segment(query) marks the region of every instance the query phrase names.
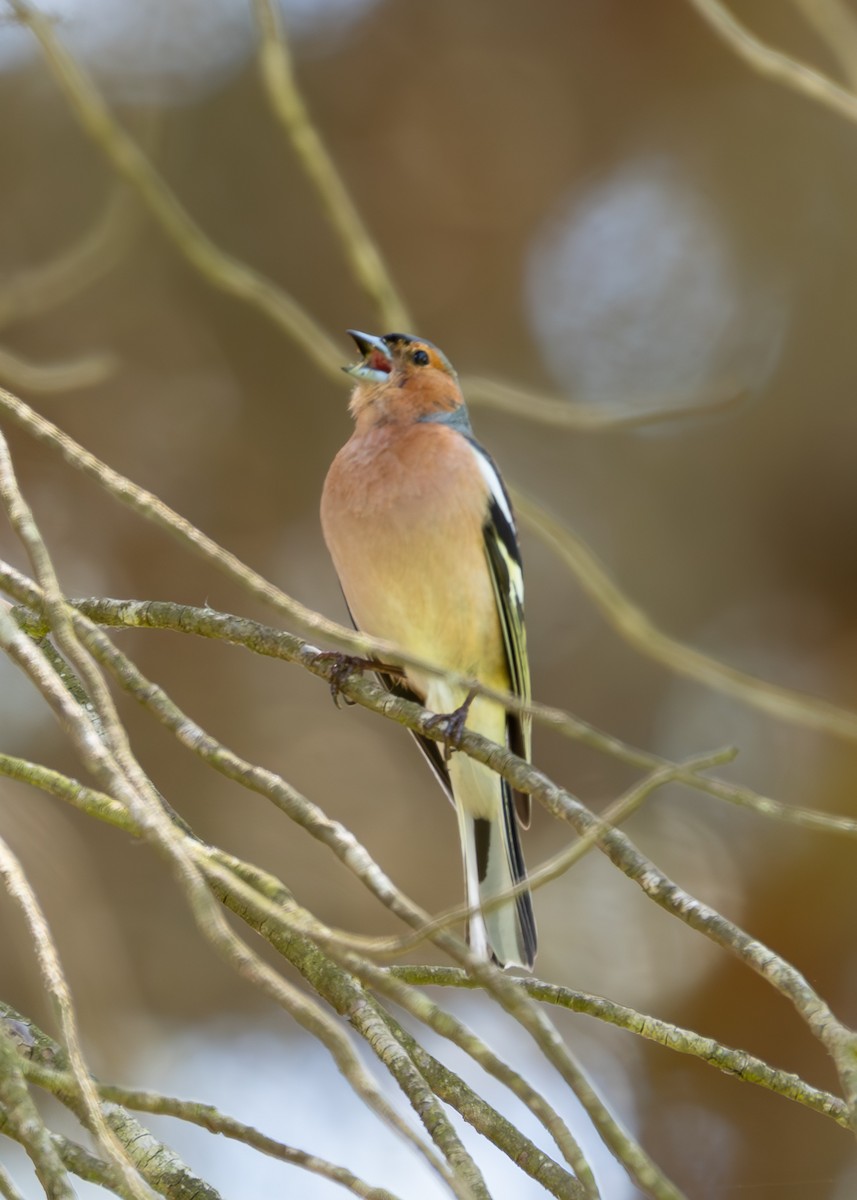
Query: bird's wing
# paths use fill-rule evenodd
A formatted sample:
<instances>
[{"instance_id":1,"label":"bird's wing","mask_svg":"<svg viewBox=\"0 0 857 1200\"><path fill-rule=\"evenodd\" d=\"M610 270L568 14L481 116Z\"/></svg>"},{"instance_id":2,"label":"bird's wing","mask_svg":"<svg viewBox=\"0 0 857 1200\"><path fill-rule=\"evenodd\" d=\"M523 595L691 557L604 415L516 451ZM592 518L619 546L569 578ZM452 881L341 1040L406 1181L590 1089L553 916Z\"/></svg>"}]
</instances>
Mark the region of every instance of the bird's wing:
<instances>
[{"instance_id":1,"label":"bird's wing","mask_svg":"<svg viewBox=\"0 0 857 1200\"><path fill-rule=\"evenodd\" d=\"M454 798L447 764L444 757L443 744L422 735L410 729L409 731L450 801L454 804ZM379 672L376 676L390 692L398 697L425 707L425 699L414 692L403 678Z\"/></svg>"},{"instance_id":2,"label":"bird's wing","mask_svg":"<svg viewBox=\"0 0 857 1200\"><path fill-rule=\"evenodd\" d=\"M450 801L454 804L451 782L442 747L439 743L411 730L411 734ZM415 703L423 707L425 701L410 688L404 678L379 671L375 675L387 690L398 697ZM355 629L359 629L343 592L343 597L349 617Z\"/></svg>"},{"instance_id":3,"label":"bird's wing","mask_svg":"<svg viewBox=\"0 0 857 1200\"><path fill-rule=\"evenodd\" d=\"M489 489L489 504L483 529L484 543L502 631L511 691L525 701L530 699L531 691L524 619L523 571L515 523L510 500L496 466L488 453L472 437L468 439ZM509 749L529 762L531 754L531 716L509 713L507 717L507 736ZM525 827L530 823L531 800L527 794L514 792L515 806L520 820Z\"/></svg>"}]
</instances>

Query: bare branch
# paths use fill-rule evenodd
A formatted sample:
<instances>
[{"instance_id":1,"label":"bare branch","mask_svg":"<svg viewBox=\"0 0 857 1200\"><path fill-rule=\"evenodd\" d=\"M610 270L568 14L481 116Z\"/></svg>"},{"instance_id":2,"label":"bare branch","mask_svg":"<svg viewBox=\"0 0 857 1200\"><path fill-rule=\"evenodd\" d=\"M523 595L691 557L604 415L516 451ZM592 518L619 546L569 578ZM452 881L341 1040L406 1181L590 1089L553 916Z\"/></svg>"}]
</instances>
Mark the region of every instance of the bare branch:
<instances>
[{"instance_id":1,"label":"bare branch","mask_svg":"<svg viewBox=\"0 0 857 1200\"><path fill-rule=\"evenodd\" d=\"M793 4L824 43L831 54L839 63L844 76L852 92L857 92L857 16L844 0L792 0Z\"/></svg>"},{"instance_id":2,"label":"bare branch","mask_svg":"<svg viewBox=\"0 0 857 1200\"><path fill-rule=\"evenodd\" d=\"M780 1070L744 1050L731 1048L718 1041L619 1004L601 996L584 993L535 979L518 979L515 983L535 999L587 1015L653 1041L667 1048L699 1059L730 1075L762 1087L831 1119L844 1128L850 1128L847 1106L839 1097L810 1085L793 1073ZM387 969L390 975L414 985L473 989L479 986L464 970L446 967L398 965Z\"/></svg>"},{"instance_id":3,"label":"bare branch","mask_svg":"<svg viewBox=\"0 0 857 1200\"><path fill-rule=\"evenodd\" d=\"M72 1139L53 1133L47 1133L52 1147L63 1169L76 1175L80 1178L106 1188L124 1200L133 1200L133 1195L125 1184L120 1173L111 1164L91 1153ZM4 1111L0 1107L0 1133L16 1141L26 1148L23 1132L11 1123ZM22 1200L17 1190L7 1193L3 1187L8 1178L0 1164L0 1195L9 1195L14 1200ZM54 1194L46 1190L47 1200L54 1200ZM66 1195L75 1200L77 1192L71 1191Z\"/></svg>"},{"instance_id":4,"label":"bare branch","mask_svg":"<svg viewBox=\"0 0 857 1200\"><path fill-rule=\"evenodd\" d=\"M157 1196L168 1196L169 1200L220 1200L220 1193L191 1172L175 1153L152 1136L146 1128L115 1103L101 1104L102 1116L142 1175L157 1191ZM7 1004L0 1002L0 1022L12 1021L19 1027L25 1027L31 1043L28 1056L18 1055L0 1023L0 1060L4 1060L4 1070L0 1070L0 1088L7 1077L6 1071L43 1087L42 1074L61 1080L61 1085L52 1089L55 1095L87 1128L91 1128L90 1116L79 1090L77 1077L68 1068L68 1056L64 1050L36 1026ZM41 1127L48 1146L65 1179L64 1166L87 1178L92 1178L131 1200L138 1194L128 1186L128 1181L112 1163L104 1163L99 1159L80 1161L74 1153L68 1152L66 1141L44 1129L36 1108L26 1092L26 1102L30 1109L31 1128ZM13 1120L11 1108L0 1099L0 1129L26 1144L26 1130ZM56 1192L43 1181L48 1196L74 1196L71 1188L66 1192ZM61 1072L46 1069L46 1063L62 1067ZM90 1080L96 1094L95 1081Z\"/></svg>"},{"instance_id":5,"label":"bare branch","mask_svg":"<svg viewBox=\"0 0 857 1200\"><path fill-rule=\"evenodd\" d=\"M393 283L388 270L343 181L335 162L320 137L296 82L291 54L279 10L270 0L253 0L253 8L260 35L259 54L260 71L272 111L284 130L294 151L321 200L328 218L346 254L355 279L377 307L380 318L388 330L410 328L411 320L406 304Z\"/></svg>"},{"instance_id":6,"label":"bare branch","mask_svg":"<svg viewBox=\"0 0 857 1200\"><path fill-rule=\"evenodd\" d=\"M46 548L16 482L4 438L0 434L0 492L14 526L32 558L52 628L63 651L82 678L108 737L98 735L86 711L78 705L6 612L0 611L0 642L17 665L28 674L70 734L80 756L107 790L123 803L139 823L146 836L173 867L201 931L237 971L288 1011L304 1028L324 1044L358 1095L377 1115L413 1145L464 1200L469 1200L469 1185L459 1182L458 1172L466 1174L469 1162L447 1120L423 1090L422 1080L411 1074L408 1095L422 1116L432 1113L429 1131L454 1156L451 1176L437 1157L395 1112L363 1067L347 1037L316 1003L287 981L251 951L232 930L210 894L195 857L161 803L161 799L135 760L108 691L96 666L77 636ZM404 1083L409 1064L401 1064L400 1083Z\"/></svg>"},{"instance_id":7,"label":"bare branch","mask_svg":"<svg viewBox=\"0 0 857 1200\"><path fill-rule=\"evenodd\" d=\"M850 121L857 122L857 96L844 89L820 72L763 43L738 21L720 0L688 0L716 34L760 75L786 86L817 102Z\"/></svg>"},{"instance_id":8,"label":"bare branch","mask_svg":"<svg viewBox=\"0 0 857 1200\"><path fill-rule=\"evenodd\" d=\"M684 394L672 397L662 396L654 398L650 403L640 402L638 411L619 413L610 411L610 405L588 405L559 398L500 381L475 376L462 378L462 390L468 402L512 414L540 424L583 432L620 432L677 421L693 419L728 409L744 400L747 392L731 385L710 388L695 396Z\"/></svg>"},{"instance_id":9,"label":"bare branch","mask_svg":"<svg viewBox=\"0 0 857 1200\"><path fill-rule=\"evenodd\" d=\"M24 390L49 394L93 386L102 383L116 371L117 358L109 352L95 352L63 362L44 363L30 361L0 345L0 376L10 386Z\"/></svg>"},{"instance_id":10,"label":"bare branch","mask_svg":"<svg viewBox=\"0 0 857 1200\"><path fill-rule=\"evenodd\" d=\"M515 493L517 511L570 566L594 600L607 613L618 632L639 649L673 669L780 718L852 741L857 740L857 714L831 703L763 681L724 664L667 636L653 626L645 614L622 594L580 539L531 500ZM0 388L0 408L31 434L60 452L67 463L93 478L112 495L161 527L176 535L248 591L314 634L362 653L390 657L441 675L436 665L406 655L386 641L359 635L307 608L256 573L149 492L114 471L7 390ZM531 712L560 729L571 729L567 716L534 705ZM520 699L482 688L512 709L520 706ZM575 730L583 730L583 722L573 722Z\"/></svg>"},{"instance_id":11,"label":"bare branch","mask_svg":"<svg viewBox=\"0 0 857 1200\"><path fill-rule=\"evenodd\" d=\"M577 535L550 515L534 501L514 490L513 495L517 510L522 519L569 566L584 589L605 615L615 630L639 651L674 671L783 721L824 732L851 741L857 741L857 713L818 698L765 681L721 662L665 634L652 623L645 613L623 594L594 555Z\"/></svg>"},{"instance_id":12,"label":"bare branch","mask_svg":"<svg viewBox=\"0 0 857 1200\"><path fill-rule=\"evenodd\" d=\"M787 997L837 1063L848 1097L857 1086L849 1055L853 1033L833 1016L828 1006L791 964L680 888L643 855L623 833L614 829L599 837L599 845L612 862L639 885L660 906L733 953ZM508 751L466 730L461 747L475 758L502 774L518 789L530 793L555 815L569 821L581 835L599 824L599 819L574 797L548 780L543 774ZM439 736L420 707L390 696L366 680L354 679L344 682L344 694L398 720L426 736Z\"/></svg>"},{"instance_id":13,"label":"bare branch","mask_svg":"<svg viewBox=\"0 0 857 1200\"><path fill-rule=\"evenodd\" d=\"M48 263L26 270L0 284L0 326L42 314L63 304L109 272L127 249L140 216L128 190L122 186L114 186L96 223L73 245Z\"/></svg>"},{"instance_id":14,"label":"bare branch","mask_svg":"<svg viewBox=\"0 0 857 1200\"><path fill-rule=\"evenodd\" d=\"M321 927L308 916L302 924L299 910L282 883L262 871L199 842L193 848L214 892L283 954L297 965L313 987L350 1020L364 1037L377 1024L365 1024L370 1009L350 973L338 970L307 937L307 929L318 935ZM457 1110L480 1132L561 1200L584 1200L578 1184L471 1089L419 1047L417 1056L412 1043L388 1014L378 1011L396 1039L403 1044L434 1092ZM141 838L144 832L120 803L51 769L0 754L0 775L27 783L61 799L87 814ZM17 1018L15 1012L0 1004L0 1011Z\"/></svg>"},{"instance_id":15,"label":"bare branch","mask_svg":"<svg viewBox=\"0 0 857 1200\"><path fill-rule=\"evenodd\" d=\"M47 64L83 128L98 145L120 176L135 189L156 221L180 251L212 285L251 304L274 322L285 334L297 342L311 360L328 377L342 383L339 348L291 295L245 264L221 251L194 221L129 134L115 120L92 80L61 45L50 20L25 0L7 0L19 21L28 26L41 43Z\"/></svg>"},{"instance_id":16,"label":"bare branch","mask_svg":"<svg viewBox=\"0 0 857 1200\"><path fill-rule=\"evenodd\" d=\"M24 1200L22 1194L18 1191L6 1170L0 1162L0 1195L6 1200ZM0 1117L1 1122L3 1117Z\"/></svg>"},{"instance_id":17,"label":"bare branch","mask_svg":"<svg viewBox=\"0 0 857 1200\"><path fill-rule=\"evenodd\" d=\"M107 1084L98 1084L98 1090L103 1097L127 1108L176 1118L245 1144L272 1158L297 1167L341 1185L363 1200L398 1200L386 1189L369 1185L345 1168L285 1144L265 1135L256 1129L220 1112L215 1106L193 1101L184 1101L154 1093L129 1089ZM47 1087L55 1094L57 1086L65 1086L65 1075L52 1078L53 1072L27 1067L27 1076L31 1081Z\"/></svg>"},{"instance_id":18,"label":"bare branch","mask_svg":"<svg viewBox=\"0 0 857 1200\"><path fill-rule=\"evenodd\" d=\"M76 1088L80 1096L83 1118L112 1163L117 1167L130 1194L137 1200L152 1200L152 1194L130 1162L125 1150L105 1120L84 1059L71 995L48 924L19 862L6 843L0 837L0 873L9 894L18 905L24 915L31 933L45 984L56 1006ZM54 1174L53 1164L42 1156L46 1154L45 1130L42 1126L38 1162L51 1164L52 1194L63 1200L74 1195L70 1187L54 1185L53 1180L63 1178ZM0 613L0 626L10 618Z\"/></svg>"},{"instance_id":19,"label":"bare branch","mask_svg":"<svg viewBox=\"0 0 857 1200\"><path fill-rule=\"evenodd\" d=\"M221 639L257 653L300 664L314 674L329 681L333 675L330 661L297 637L244 618L169 602L80 599L71 602L79 612L98 624L163 629ZM651 772L666 768L673 780L722 800L749 808L761 815L818 830L857 837L857 820L785 804L737 784L698 773L702 768L674 762L636 748L560 710L536 703L512 705L514 698L490 692L511 708L530 712L556 732L575 739L632 766ZM289 797L295 794L288 784L239 759L220 754L221 745L209 737L154 684L146 680L109 640L100 641L92 633L92 648L121 684L195 752L227 776L266 795L288 813ZM354 677L343 690L353 700L415 731L420 731L411 714L424 711L397 700L371 682ZM20 601L34 611L41 605L38 595L14 569L0 562L0 582ZM38 618L29 631L38 633L42 626ZM16 615L26 623L28 618L20 611ZM440 739L437 728L428 735Z\"/></svg>"},{"instance_id":20,"label":"bare branch","mask_svg":"<svg viewBox=\"0 0 857 1200\"><path fill-rule=\"evenodd\" d=\"M25 1148L48 1200L74 1200L74 1194L64 1166L43 1120L27 1089L19 1056L5 1029L0 1024L0 1130L15 1138ZM0 1176L0 1194L13 1196L11 1180L8 1181L8 1189ZM76 1081L72 1075L71 1086L76 1088ZM0 862L0 873L4 866Z\"/></svg>"}]
</instances>

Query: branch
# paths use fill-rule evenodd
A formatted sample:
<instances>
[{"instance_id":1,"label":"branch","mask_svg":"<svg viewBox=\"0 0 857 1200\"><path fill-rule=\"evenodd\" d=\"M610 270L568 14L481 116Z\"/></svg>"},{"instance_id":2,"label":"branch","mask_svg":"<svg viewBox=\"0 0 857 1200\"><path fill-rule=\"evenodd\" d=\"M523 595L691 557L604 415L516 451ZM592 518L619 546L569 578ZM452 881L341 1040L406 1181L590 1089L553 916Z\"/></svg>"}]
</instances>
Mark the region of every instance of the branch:
<instances>
[{"instance_id":1,"label":"branch","mask_svg":"<svg viewBox=\"0 0 857 1200\"><path fill-rule=\"evenodd\" d=\"M42 314L65 303L110 271L127 248L138 221L138 215L125 187L113 187L98 221L76 243L49 262L22 272L3 282L0 288L0 326Z\"/></svg>"},{"instance_id":2,"label":"branch","mask_svg":"<svg viewBox=\"0 0 857 1200\"><path fill-rule=\"evenodd\" d=\"M843 0L792 0L793 4L824 43L831 54L838 61L852 92L857 90L857 17Z\"/></svg>"},{"instance_id":3,"label":"branch","mask_svg":"<svg viewBox=\"0 0 857 1200\"><path fill-rule=\"evenodd\" d=\"M116 121L91 79L62 46L49 19L25 0L7 0L19 22L28 26L39 40L48 66L81 125L109 160L113 168L139 194L146 207L176 247L211 284L257 308L300 346L310 359L328 377L342 383L339 348L291 295L245 264L221 251L193 220L128 133Z\"/></svg>"},{"instance_id":4,"label":"branch","mask_svg":"<svg viewBox=\"0 0 857 1200\"><path fill-rule=\"evenodd\" d=\"M117 364L116 356L109 352L95 352L62 362L45 363L28 360L0 345L0 375L10 386L24 390L48 394L93 386L103 382L115 372Z\"/></svg>"},{"instance_id":5,"label":"branch","mask_svg":"<svg viewBox=\"0 0 857 1200\"><path fill-rule=\"evenodd\" d=\"M514 500L519 515L571 569L584 589L605 615L613 628L636 649L675 672L786 722L821 731L849 741L857 741L857 713L812 696L765 681L721 662L692 647L680 642L659 630L639 608L622 593L580 538L550 515L539 504L514 491Z\"/></svg>"},{"instance_id":6,"label":"branch","mask_svg":"<svg viewBox=\"0 0 857 1200\"><path fill-rule=\"evenodd\" d=\"M140 1173L156 1190L158 1196L173 1200L221 1200L219 1192L189 1170L173 1151L153 1137L141 1123L113 1103L105 1103L102 1107L104 1117L138 1167ZM66 1168L83 1178L100 1184L130 1200L136 1195L115 1165L96 1158L75 1143L44 1130L46 1141L59 1166L67 1190L56 1190L53 1178L44 1177L37 1166L37 1172L49 1200L74 1200L75 1194L67 1180ZM88 1118L80 1103L75 1076L69 1072L50 1071L35 1063L20 1060L13 1065L18 1074L44 1088L46 1077L56 1081L56 1085L49 1090L88 1127ZM27 1146L27 1131L19 1126L0 1102L0 1131ZM40 1031L35 1031L39 1036L39 1053L50 1040ZM12 1013L8 1006L0 1002L0 1013ZM56 1058L65 1059L54 1042ZM36 1121L42 1120L30 1099ZM7 1040L0 1031L0 1041Z\"/></svg>"},{"instance_id":7,"label":"branch","mask_svg":"<svg viewBox=\"0 0 857 1200\"><path fill-rule=\"evenodd\" d=\"M71 737L82 760L108 792L120 800L139 823L146 837L172 866L200 930L234 968L273 999L324 1044L358 1095L378 1116L413 1145L463 1199L470 1189L448 1173L436 1156L393 1110L362 1066L349 1040L318 1004L289 983L251 951L232 930L218 905L214 903L195 858L132 754L111 697L97 667L76 634L67 604L60 591L53 566L31 513L19 491L4 438L0 434L0 492L13 525L33 561L51 626L63 653L82 679L107 736L100 737L87 714L53 674L42 657L5 612L0 612L0 642L16 664L32 679ZM442 1114L437 1115L428 1131L453 1152L457 1170L465 1172L467 1156L458 1152L457 1141ZM421 1080L412 1077L409 1098L414 1102L420 1094ZM433 1099L419 1100L422 1117L433 1109Z\"/></svg>"},{"instance_id":8,"label":"branch","mask_svg":"<svg viewBox=\"0 0 857 1200\"><path fill-rule=\"evenodd\" d=\"M124 1183L120 1172L108 1163L87 1151L83 1146L69 1138L53 1133L48 1134L51 1144L63 1168L84 1180L101 1186L126 1200L133 1200L133 1196ZM13 1126L0 1108L0 1134L5 1135L25 1146L21 1131ZM17 1190L7 1193L4 1189L4 1183L8 1178L0 1164L0 1195L8 1195L14 1200L22 1200ZM76 1192L70 1191L67 1195L76 1200ZM53 1194L46 1192L47 1200L53 1200Z\"/></svg>"},{"instance_id":9,"label":"branch","mask_svg":"<svg viewBox=\"0 0 857 1200\"><path fill-rule=\"evenodd\" d=\"M74 1200L74 1195L64 1166L38 1110L30 1095L25 1082L21 1063L12 1041L4 1028L0 1025L0 1130L19 1141L28 1154L48 1200Z\"/></svg>"},{"instance_id":10,"label":"branch","mask_svg":"<svg viewBox=\"0 0 857 1200\"><path fill-rule=\"evenodd\" d=\"M75 609L90 621L82 627L100 661L109 668L119 683L187 746L224 775L266 796L295 819L291 803L298 794L279 777L230 754L177 707L156 684L149 682L106 637L99 640L94 625L160 629L222 640L256 653L296 663L331 684L335 665L298 637L248 619L164 601L128 601L99 599L72 600ZM789 805L727 781L701 775L699 765L676 763L632 746L560 710L534 703L516 705L502 693L491 693L514 710L530 712L555 731L582 742L607 755L647 772L667 770L672 780L725 801L748 808L765 817L783 820L808 828L857 837L857 820ZM424 730L413 714L429 715L417 706L396 699L380 687L355 675L341 688L348 698L418 733ZM14 569L0 562L0 584L32 611L15 615L33 635L44 629L37 613L41 603L38 595ZM435 726L427 735L440 740L443 734ZM320 810L314 810L311 824L318 822ZM324 817L319 827L324 828L331 823ZM536 776L532 776L530 787L537 787Z\"/></svg>"},{"instance_id":11,"label":"branch","mask_svg":"<svg viewBox=\"0 0 857 1200\"><path fill-rule=\"evenodd\" d=\"M741 24L719 0L688 0L717 36L724 42L759 74L804 95L853 122L857 122L857 96L844 89L820 72L763 43Z\"/></svg>"},{"instance_id":12,"label":"branch","mask_svg":"<svg viewBox=\"0 0 857 1200\"><path fill-rule=\"evenodd\" d=\"M318 133L297 84L289 45L278 8L269 0L251 0L260 36L259 51L259 68L271 109L284 131L306 174L315 188L330 222L346 255L355 279L378 309L380 318L388 330L409 329L411 321L405 302L396 289L379 251L360 216L335 163Z\"/></svg>"},{"instance_id":13,"label":"branch","mask_svg":"<svg viewBox=\"0 0 857 1200\"><path fill-rule=\"evenodd\" d=\"M365 996L353 978L324 956L308 937L286 921L284 904L294 908L291 895L278 880L230 856L199 843L200 862L214 893L301 970L308 982L338 1011L350 1018L359 1032L364 1034ZM461 1113L475 1128L561 1200L584 1200L578 1184L462 1081L421 1049L416 1064L434 1092ZM0 754L0 774L24 782L72 804L75 808L140 839L145 834L125 808L117 801L51 769ZM386 1013L381 1014L400 1043L406 1036ZM230 879L218 866L232 872ZM413 1058L410 1039L406 1047ZM256 892L246 890L250 882Z\"/></svg>"},{"instance_id":14,"label":"branch","mask_svg":"<svg viewBox=\"0 0 857 1200\"><path fill-rule=\"evenodd\" d=\"M642 855L624 834L614 830L599 838L599 845L612 861L660 905L687 924L733 952L789 999L834 1059L849 1097L855 1082L849 1057L853 1033L834 1018L828 1007L795 968L710 908L692 898ZM554 784L535 768L475 734L466 732L461 747L475 758L502 774L516 787L533 795L553 813L569 821L582 835L598 825L598 819L575 798ZM412 729L436 737L438 731L427 724L423 709L390 696L365 680L352 678L342 686L346 695L408 723Z\"/></svg>"},{"instance_id":15,"label":"branch","mask_svg":"<svg viewBox=\"0 0 857 1200\"><path fill-rule=\"evenodd\" d=\"M557 786L540 771L503 748L467 730L462 738L462 750L502 774L513 786L534 796L553 814L569 821L581 836L596 830L599 846L617 866L638 883L649 896L674 915L739 956L789 998L841 1067L847 1066L846 1044L852 1032L835 1020L827 1007L795 968L708 907L689 896L641 854L625 835L615 829L605 833L598 818L569 793ZM378 686L358 677L343 682L343 693L359 703L403 723L416 732L436 738L440 736L426 712L418 706L392 696ZM131 625L167 623L173 618L173 627L211 635L219 625L230 639L234 637L235 625L225 631L217 614L152 603L144 605L123 605ZM310 651L313 668L323 675L330 665L318 666L314 652ZM297 659L305 652L305 645L295 638ZM712 781L699 780L699 786L705 786ZM276 634L277 638L289 638L293 635ZM259 650L258 639L252 648Z\"/></svg>"},{"instance_id":16,"label":"branch","mask_svg":"<svg viewBox=\"0 0 857 1200\"><path fill-rule=\"evenodd\" d=\"M609 411L609 405L590 405L571 401L496 380L467 375L461 382L468 404L475 404L516 415L539 424L581 432L620 432L722 412L744 400L747 392L730 385L710 388L694 396L660 397L649 405L641 403L638 411L619 414Z\"/></svg>"},{"instance_id":17,"label":"branch","mask_svg":"<svg viewBox=\"0 0 857 1200\"><path fill-rule=\"evenodd\" d=\"M15 1186L6 1170L0 1162L0 1195L6 1200L24 1200L24 1198ZM0 1131L2 1131L3 1123L4 1119L2 1113L0 1113Z\"/></svg>"},{"instance_id":18,"label":"branch","mask_svg":"<svg viewBox=\"0 0 857 1200\"><path fill-rule=\"evenodd\" d=\"M155 1093L119 1087L93 1080L95 1087L108 1112L115 1112L118 1107L173 1117L241 1142L269 1156L327 1178L346 1187L365 1200L397 1200L387 1190L369 1186L345 1169L288 1146L222 1113L212 1105L180 1100ZM77 1099L73 1077L67 1070L67 1060L60 1046L35 1025L0 1000L0 1016L17 1024L25 1024L35 1049L32 1058L20 1058L18 1066L29 1082L46 1090L75 1112ZM168 1189L168 1195L214 1199L216 1193L206 1184L192 1176L183 1166L177 1171L174 1163L166 1163L173 1152L162 1147L164 1162L157 1174L161 1187ZM124 1125L131 1137L144 1138L151 1145L151 1134L125 1112Z\"/></svg>"},{"instance_id":19,"label":"branch","mask_svg":"<svg viewBox=\"0 0 857 1200\"><path fill-rule=\"evenodd\" d=\"M793 1073L780 1070L744 1050L735 1049L688 1029L668 1023L597 995L588 994L535 979L516 979L517 985L535 999L590 1016L645 1038L674 1051L698 1058L725 1073L762 1087L831 1119L844 1128L849 1128L848 1110L843 1100L831 1093L815 1088ZM391 976L414 985L475 989L478 985L465 971L448 967L400 965L386 969Z\"/></svg>"},{"instance_id":20,"label":"branch","mask_svg":"<svg viewBox=\"0 0 857 1200\"><path fill-rule=\"evenodd\" d=\"M642 612L622 595L581 541L529 500L518 494L515 499L520 513L567 562L622 635L640 649L676 670L783 719L803 724L849 740L857 740L857 714L826 702L746 675L668 637L651 624ZM14 395L0 387L0 408L31 435L59 451L65 461L97 482L114 497L180 539L244 589L313 634L364 655L388 657L436 674L447 674L431 663L401 652L391 643L351 631L299 603L240 561L153 495L106 465ZM526 711L575 737L587 728L585 724L541 705L526 706ZM483 688L479 689L514 710L525 711L519 698ZM474 681L451 675L452 679L470 686ZM601 737L602 746L612 741Z\"/></svg>"},{"instance_id":21,"label":"branch","mask_svg":"<svg viewBox=\"0 0 857 1200\"><path fill-rule=\"evenodd\" d=\"M43 979L57 1010L79 1101L80 1116L118 1171L129 1194L135 1200L152 1200L152 1195L132 1165L123 1146L104 1118L83 1055L70 990L60 963L57 950L45 918L20 864L6 843L0 838L0 875L10 896L20 907L31 933ZM48 1153L47 1131L37 1118L37 1140L31 1143L40 1178L44 1174L49 1196L64 1200L75 1195L65 1181L65 1171L58 1175L55 1162ZM2 1099L13 1102L12 1111L26 1111L28 1105L19 1087L17 1093ZM30 1111L27 1122L15 1125L23 1134L33 1116ZM12 1045L3 1034L4 1051ZM6 614L0 614L1 623Z\"/></svg>"}]
</instances>

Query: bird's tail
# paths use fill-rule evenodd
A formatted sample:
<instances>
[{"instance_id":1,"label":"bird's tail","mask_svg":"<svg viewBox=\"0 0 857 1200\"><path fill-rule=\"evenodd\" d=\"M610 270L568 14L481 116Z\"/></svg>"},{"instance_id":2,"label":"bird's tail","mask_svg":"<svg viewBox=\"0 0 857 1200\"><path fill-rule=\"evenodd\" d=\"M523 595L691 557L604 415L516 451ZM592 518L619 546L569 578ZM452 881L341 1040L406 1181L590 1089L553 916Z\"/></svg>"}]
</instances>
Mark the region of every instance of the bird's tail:
<instances>
[{"instance_id":1,"label":"bird's tail","mask_svg":"<svg viewBox=\"0 0 857 1200\"><path fill-rule=\"evenodd\" d=\"M515 897L499 903L491 903L514 885L526 881L526 871L520 841L513 797L507 782L492 773L495 788L499 785L502 793L501 802L490 816L475 816L457 804L463 850L468 908L475 910L468 927L468 940L474 953L494 960L500 967L516 965L529 970L533 965L538 944L530 893L526 889Z\"/></svg>"}]
</instances>

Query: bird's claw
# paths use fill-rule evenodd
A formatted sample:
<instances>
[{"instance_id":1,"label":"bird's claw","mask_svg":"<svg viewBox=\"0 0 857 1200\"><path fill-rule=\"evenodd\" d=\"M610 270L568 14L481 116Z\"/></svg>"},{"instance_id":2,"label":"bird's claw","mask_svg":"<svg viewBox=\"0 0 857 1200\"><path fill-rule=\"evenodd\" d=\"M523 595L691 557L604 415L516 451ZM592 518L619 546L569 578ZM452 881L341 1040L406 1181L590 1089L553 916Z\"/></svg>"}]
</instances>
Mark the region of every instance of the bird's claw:
<instances>
[{"instance_id":1,"label":"bird's claw","mask_svg":"<svg viewBox=\"0 0 857 1200\"><path fill-rule=\"evenodd\" d=\"M352 674L357 673L362 675L367 670L379 671L385 674L402 675L402 669L396 665L384 663L376 659L351 655L337 651L320 652L315 662L328 662L332 664L328 679L331 695L336 706L340 707L341 700L347 705L353 705L355 701L343 694L343 688Z\"/></svg>"},{"instance_id":2,"label":"bird's claw","mask_svg":"<svg viewBox=\"0 0 857 1200\"><path fill-rule=\"evenodd\" d=\"M442 731L442 740L444 748L444 761L449 762L453 750L460 750L467 719L471 705L477 693L477 688L471 688L461 706L447 714L437 714L427 719L425 724L429 729Z\"/></svg>"}]
</instances>

